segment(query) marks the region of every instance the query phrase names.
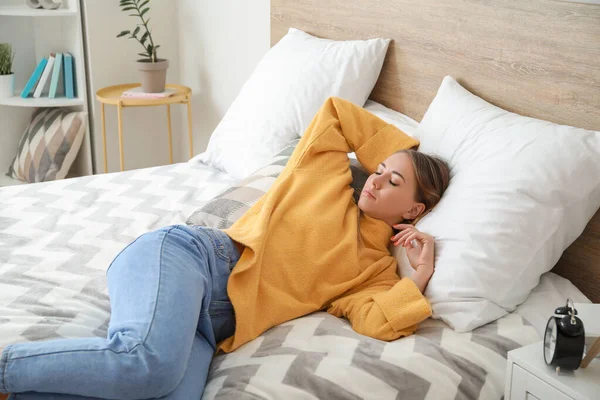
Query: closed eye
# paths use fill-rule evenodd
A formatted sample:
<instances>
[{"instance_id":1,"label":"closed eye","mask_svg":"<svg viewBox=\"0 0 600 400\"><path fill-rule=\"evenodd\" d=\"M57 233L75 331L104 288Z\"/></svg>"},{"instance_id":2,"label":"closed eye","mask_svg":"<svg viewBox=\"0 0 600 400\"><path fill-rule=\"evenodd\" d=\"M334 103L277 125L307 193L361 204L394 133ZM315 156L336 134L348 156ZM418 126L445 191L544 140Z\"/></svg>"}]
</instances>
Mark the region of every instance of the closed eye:
<instances>
[{"instance_id":1,"label":"closed eye","mask_svg":"<svg viewBox=\"0 0 600 400\"><path fill-rule=\"evenodd\" d=\"M389 181L392 186L396 186L397 188L398 184L396 184L390 180L391 181ZM380 175L383 173L379 172L375 172L376 175Z\"/></svg>"}]
</instances>

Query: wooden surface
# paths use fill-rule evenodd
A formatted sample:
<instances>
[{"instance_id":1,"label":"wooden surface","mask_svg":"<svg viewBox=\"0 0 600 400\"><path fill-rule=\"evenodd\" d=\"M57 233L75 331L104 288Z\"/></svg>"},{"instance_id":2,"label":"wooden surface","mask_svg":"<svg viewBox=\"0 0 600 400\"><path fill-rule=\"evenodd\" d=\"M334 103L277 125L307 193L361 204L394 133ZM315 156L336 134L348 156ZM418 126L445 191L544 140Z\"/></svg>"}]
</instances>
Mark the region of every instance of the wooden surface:
<instances>
[{"instance_id":1,"label":"wooden surface","mask_svg":"<svg viewBox=\"0 0 600 400\"><path fill-rule=\"evenodd\" d=\"M96 92L96 98L101 104L101 120L103 144L104 164L104 173L108 173L107 158L106 135L105 104L115 105L117 108L117 117L119 144L120 162L120 170L125 171L123 142L122 113L123 108L130 107L141 107L166 105L167 109L168 142L169 144L169 162L173 164L172 145L171 110L169 105L178 103L187 104L189 148L190 160L193 156L193 139L191 113L191 100L192 92L190 88L186 86L173 84L168 84L164 87L168 89L174 89L175 93L167 97L159 98L134 98L122 97L123 92L141 86L141 83L132 83L128 84L122 84L105 87Z\"/></svg>"},{"instance_id":2,"label":"wooden surface","mask_svg":"<svg viewBox=\"0 0 600 400\"><path fill-rule=\"evenodd\" d=\"M377 84L370 98L420 121L439 87L444 76L451 75L471 92L500 107L519 114L589 129L600 130L600 6L554 0L419 0L386 0L364 1L330 0L271 0L271 42L275 45L291 26L320 37L341 40L381 37L393 39ZM583 235L564 254L554 271L570 280L594 302L600 302L600 212L592 220Z\"/></svg>"},{"instance_id":3,"label":"wooden surface","mask_svg":"<svg viewBox=\"0 0 600 400\"><path fill-rule=\"evenodd\" d=\"M168 97L162 98L146 99L148 98L125 98L121 97L123 92L141 86L139 83L133 83L131 84L123 84L110 86L100 89L96 92L96 97L99 102L106 104L117 105L121 104L122 107L153 106L164 105L178 103L186 103L188 96L191 92L190 88L185 86L172 84L167 84L165 88L175 89L176 93Z\"/></svg>"}]
</instances>

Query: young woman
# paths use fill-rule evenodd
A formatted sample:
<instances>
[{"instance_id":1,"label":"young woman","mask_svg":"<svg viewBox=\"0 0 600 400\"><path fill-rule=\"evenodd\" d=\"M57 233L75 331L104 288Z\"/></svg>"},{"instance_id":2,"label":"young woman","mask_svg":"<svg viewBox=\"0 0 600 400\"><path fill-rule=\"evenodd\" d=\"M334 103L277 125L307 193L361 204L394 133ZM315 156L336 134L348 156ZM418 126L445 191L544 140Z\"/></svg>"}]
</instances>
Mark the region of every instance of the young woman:
<instances>
[{"instance_id":1,"label":"young woman","mask_svg":"<svg viewBox=\"0 0 600 400\"><path fill-rule=\"evenodd\" d=\"M7 345L0 359L0 392L17 392L16 400L101 398L112 399L196 399L202 396L210 363L216 350L231 352L276 325L321 309L349 320L356 332L387 341L414 333L417 324L431 315L430 304L422 294L434 270L434 239L410 224L437 204L448 184L449 172L445 162L413 150L419 142L361 108L339 98L330 98L316 115L278 179L264 196L230 228L221 230L197 226L174 225L143 234L119 253L106 271L112 311L107 338L77 338ZM347 153L353 152L370 174L357 204L353 199L352 178ZM411 278L400 279L396 273L397 262L387 249L390 243L404 246L415 272Z\"/></svg>"}]
</instances>

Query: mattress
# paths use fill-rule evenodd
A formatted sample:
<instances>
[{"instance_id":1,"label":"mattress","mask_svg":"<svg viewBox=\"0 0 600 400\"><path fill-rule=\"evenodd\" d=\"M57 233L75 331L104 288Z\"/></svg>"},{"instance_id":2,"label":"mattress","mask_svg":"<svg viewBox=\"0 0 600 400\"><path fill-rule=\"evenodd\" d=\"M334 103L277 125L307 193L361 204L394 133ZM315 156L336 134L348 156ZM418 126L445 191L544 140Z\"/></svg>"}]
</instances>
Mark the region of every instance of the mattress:
<instances>
[{"instance_id":1,"label":"mattress","mask_svg":"<svg viewBox=\"0 0 600 400\"><path fill-rule=\"evenodd\" d=\"M141 234L170 224L185 224L186 219L198 206L234 184L235 180L225 173L200 163L181 163L164 166L43 183L0 188L0 348L12 343L70 337L105 336L110 315L110 309L105 277L106 269L119 251Z\"/></svg>"}]
</instances>

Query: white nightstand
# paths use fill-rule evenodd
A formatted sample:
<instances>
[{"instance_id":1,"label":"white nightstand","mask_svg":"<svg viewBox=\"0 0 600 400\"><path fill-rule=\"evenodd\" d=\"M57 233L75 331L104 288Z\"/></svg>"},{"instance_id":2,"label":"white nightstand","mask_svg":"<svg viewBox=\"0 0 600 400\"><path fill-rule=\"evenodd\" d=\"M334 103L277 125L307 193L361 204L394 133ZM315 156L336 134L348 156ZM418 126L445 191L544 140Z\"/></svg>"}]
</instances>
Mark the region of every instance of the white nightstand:
<instances>
[{"instance_id":1,"label":"white nightstand","mask_svg":"<svg viewBox=\"0 0 600 400\"><path fill-rule=\"evenodd\" d=\"M569 399L584 400L593 400L600 399L600 359L594 359L586 369L580 368L574 372L567 371L557 375L554 367L547 366L544 360L542 341L509 352L508 356L505 393L505 400L565 400Z\"/></svg>"}]
</instances>

